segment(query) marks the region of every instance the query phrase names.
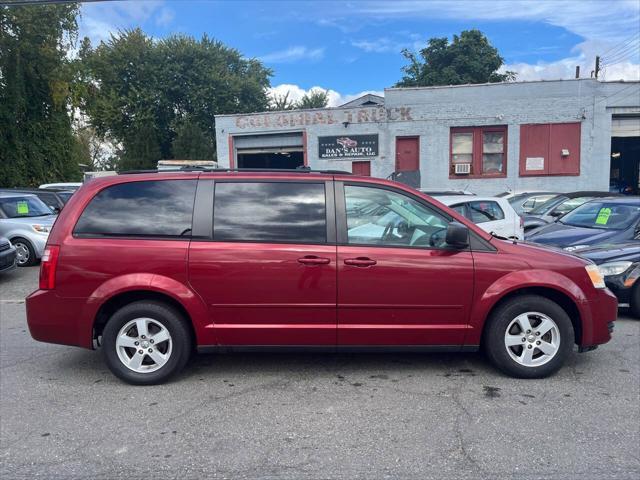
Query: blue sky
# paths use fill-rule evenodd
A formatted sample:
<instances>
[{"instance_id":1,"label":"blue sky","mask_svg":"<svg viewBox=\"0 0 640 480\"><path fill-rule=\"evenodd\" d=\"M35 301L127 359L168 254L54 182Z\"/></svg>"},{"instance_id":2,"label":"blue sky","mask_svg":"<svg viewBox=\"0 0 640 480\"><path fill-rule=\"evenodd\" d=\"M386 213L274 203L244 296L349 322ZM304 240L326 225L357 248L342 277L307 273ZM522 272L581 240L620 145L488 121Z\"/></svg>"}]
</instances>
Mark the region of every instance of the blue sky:
<instances>
[{"instance_id":1,"label":"blue sky","mask_svg":"<svg viewBox=\"0 0 640 480\"><path fill-rule=\"evenodd\" d=\"M314 86L330 90L331 104L338 104L364 92L381 92L401 78L401 68L406 63L400 53L403 48L418 50L432 37L449 37L466 29L477 28L484 32L504 57L508 69L518 71L520 80L572 78L576 65L581 65L583 74L588 76L596 54L604 55L605 79L640 80L640 0L442 0L420 1L407 0L305 1L130 0L84 4L82 12L81 34L89 36L95 43L108 38L109 32L139 26L150 35L160 38L176 32L199 37L205 33L241 51L245 56L259 58L275 72L271 83L278 93L289 90L295 98Z\"/></svg>"}]
</instances>

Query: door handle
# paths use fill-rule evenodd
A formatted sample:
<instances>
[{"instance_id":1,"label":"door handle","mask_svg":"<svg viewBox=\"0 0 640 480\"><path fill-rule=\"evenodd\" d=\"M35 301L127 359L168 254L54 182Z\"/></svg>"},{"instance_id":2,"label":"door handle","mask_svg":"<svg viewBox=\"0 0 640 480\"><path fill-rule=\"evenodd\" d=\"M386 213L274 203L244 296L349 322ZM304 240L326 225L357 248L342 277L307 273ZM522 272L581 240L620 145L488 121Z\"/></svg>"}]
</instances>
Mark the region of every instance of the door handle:
<instances>
[{"instance_id":1,"label":"door handle","mask_svg":"<svg viewBox=\"0 0 640 480\"><path fill-rule=\"evenodd\" d=\"M304 265L323 265L331 263L329 258L318 257L316 256L306 256L301 258L300 259L299 257L298 262Z\"/></svg>"},{"instance_id":2,"label":"door handle","mask_svg":"<svg viewBox=\"0 0 640 480\"><path fill-rule=\"evenodd\" d=\"M377 261L371 259L366 257L356 257L358 258L346 259L344 260L344 264L352 266L361 267L365 267L372 266L377 264Z\"/></svg>"}]
</instances>

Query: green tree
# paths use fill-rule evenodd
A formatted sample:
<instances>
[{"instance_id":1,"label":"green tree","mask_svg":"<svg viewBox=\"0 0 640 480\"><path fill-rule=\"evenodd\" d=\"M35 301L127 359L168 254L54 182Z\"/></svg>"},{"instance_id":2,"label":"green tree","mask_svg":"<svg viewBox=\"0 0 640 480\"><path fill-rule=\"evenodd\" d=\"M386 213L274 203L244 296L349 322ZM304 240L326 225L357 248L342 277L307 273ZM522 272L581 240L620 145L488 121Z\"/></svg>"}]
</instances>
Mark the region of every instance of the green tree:
<instances>
[{"instance_id":1,"label":"green tree","mask_svg":"<svg viewBox=\"0 0 640 480\"><path fill-rule=\"evenodd\" d=\"M178 159L201 160L216 160L215 147L210 134L203 131L197 123L187 119L179 123L175 130L176 134L172 144L172 153L174 158Z\"/></svg>"},{"instance_id":2,"label":"green tree","mask_svg":"<svg viewBox=\"0 0 640 480\"><path fill-rule=\"evenodd\" d=\"M299 100L295 104L294 108L299 109L306 109L323 108L327 106L329 101L328 92L329 91L317 89L313 89L307 93Z\"/></svg>"},{"instance_id":3,"label":"green tree","mask_svg":"<svg viewBox=\"0 0 640 480\"><path fill-rule=\"evenodd\" d=\"M159 136L152 122L147 121L139 123L135 121L130 133L121 140L125 147L120 154L118 165L118 170L123 171L129 170L150 169L156 168L158 160L163 158Z\"/></svg>"},{"instance_id":4,"label":"green tree","mask_svg":"<svg viewBox=\"0 0 640 480\"><path fill-rule=\"evenodd\" d=\"M72 66L67 57L67 51L75 42L77 31L76 16L80 8L74 3L61 5L0 7L0 186L31 186L50 181L76 180L80 178L80 170L75 160L76 144L73 134L69 108L71 101Z\"/></svg>"},{"instance_id":5,"label":"green tree","mask_svg":"<svg viewBox=\"0 0 640 480\"><path fill-rule=\"evenodd\" d=\"M446 37L440 38L431 38L426 48L420 50L419 55L406 49L401 52L410 63L403 68L404 76L395 86L404 87L490 83L516 80L516 72L497 73L504 62L497 49L491 45L483 33L478 30L466 30L459 35L454 35L451 43Z\"/></svg>"},{"instance_id":6,"label":"green tree","mask_svg":"<svg viewBox=\"0 0 640 480\"><path fill-rule=\"evenodd\" d=\"M174 158L176 154L173 150L178 128L186 117L211 141L210 145L215 145L214 114L261 111L268 107L267 89L271 72L257 60L244 58L239 52L205 36L199 40L178 34L161 40L154 40L139 29L114 34L109 41L92 48L85 42L79 52L83 68L79 69L82 86L79 90L83 109L99 135L107 136L122 145L122 167L152 168L157 160ZM181 149L182 139L176 144Z\"/></svg>"},{"instance_id":7,"label":"green tree","mask_svg":"<svg viewBox=\"0 0 640 480\"><path fill-rule=\"evenodd\" d=\"M288 91L281 95L275 94L277 93L272 93L269 98L269 109L277 111L290 110L295 109L295 103L290 98L290 91Z\"/></svg>"}]
</instances>

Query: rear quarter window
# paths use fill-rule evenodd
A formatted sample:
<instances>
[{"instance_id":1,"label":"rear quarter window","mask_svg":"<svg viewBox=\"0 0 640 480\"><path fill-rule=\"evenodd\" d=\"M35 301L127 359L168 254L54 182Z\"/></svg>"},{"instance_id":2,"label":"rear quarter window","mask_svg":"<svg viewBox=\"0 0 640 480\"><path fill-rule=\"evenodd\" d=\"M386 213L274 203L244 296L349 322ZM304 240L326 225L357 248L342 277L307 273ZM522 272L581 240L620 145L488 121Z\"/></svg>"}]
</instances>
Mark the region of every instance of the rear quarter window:
<instances>
[{"instance_id":1,"label":"rear quarter window","mask_svg":"<svg viewBox=\"0 0 640 480\"><path fill-rule=\"evenodd\" d=\"M475 201L468 204L471 220L476 224L493 221L501 220L505 218L504 212L497 202L493 201Z\"/></svg>"},{"instance_id":2,"label":"rear quarter window","mask_svg":"<svg viewBox=\"0 0 640 480\"><path fill-rule=\"evenodd\" d=\"M98 193L85 208L78 221L74 230L74 235L85 236L131 236L154 237L189 237L192 226L192 216L197 180L160 180L156 181L144 181L119 184L108 187Z\"/></svg>"}]
</instances>

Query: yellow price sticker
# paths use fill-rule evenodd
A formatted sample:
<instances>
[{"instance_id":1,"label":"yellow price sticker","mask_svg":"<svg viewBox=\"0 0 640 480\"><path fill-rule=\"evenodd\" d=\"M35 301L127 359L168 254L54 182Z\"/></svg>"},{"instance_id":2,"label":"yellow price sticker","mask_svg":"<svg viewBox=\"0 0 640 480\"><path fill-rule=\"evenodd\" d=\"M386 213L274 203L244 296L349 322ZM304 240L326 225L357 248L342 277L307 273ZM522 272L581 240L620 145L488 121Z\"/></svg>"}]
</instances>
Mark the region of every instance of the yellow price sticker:
<instances>
[{"instance_id":1,"label":"yellow price sticker","mask_svg":"<svg viewBox=\"0 0 640 480\"><path fill-rule=\"evenodd\" d=\"M595 224L600 225L606 225L612 212L611 213L611 208L601 208L596 219Z\"/></svg>"},{"instance_id":2,"label":"yellow price sticker","mask_svg":"<svg viewBox=\"0 0 640 480\"><path fill-rule=\"evenodd\" d=\"M16 205L16 210L18 215L28 215L29 213L29 206L27 202L25 201L18 201Z\"/></svg>"}]
</instances>

